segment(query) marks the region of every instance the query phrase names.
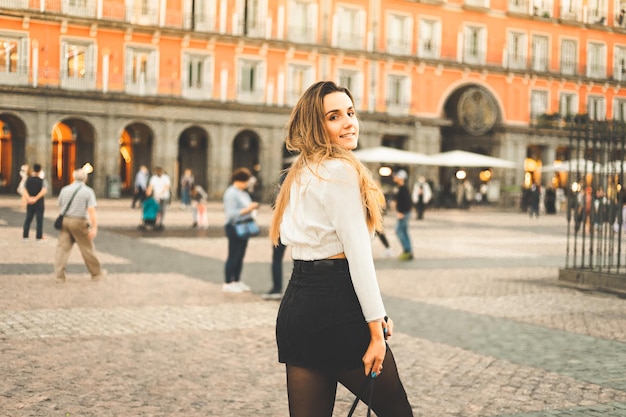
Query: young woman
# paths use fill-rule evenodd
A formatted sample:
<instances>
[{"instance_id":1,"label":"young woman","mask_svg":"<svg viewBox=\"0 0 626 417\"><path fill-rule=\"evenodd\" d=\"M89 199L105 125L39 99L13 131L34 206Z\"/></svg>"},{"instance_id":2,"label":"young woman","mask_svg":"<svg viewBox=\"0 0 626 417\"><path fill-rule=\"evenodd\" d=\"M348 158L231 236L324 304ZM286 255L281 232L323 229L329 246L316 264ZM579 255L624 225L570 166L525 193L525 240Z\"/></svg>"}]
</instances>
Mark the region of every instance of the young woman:
<instances>
[{"instance_id":1,"label":"young woman","mask_svg":"<svg viewBox=\"0 0 626 417\"><path fill-rule=\"evenodd\" d=\"M270 236L275 246L280 241L291 248L295 267L279 308L276 330L279 361L286 364L287 385L290 415L294 417L310 416L314 417L332 416L338 381L358 395L366 378L376 378L372 407L378 417L404 417L414 415L398 374L394 358L385 340L393 333L393 322L387 318L377 282L371 247L374 230L382 230L382 218L379 195L380 191L368 171L352 154L358 143L359 125L350 91L331 82L317 82L306 91L295 106L289 122L286 144L288 150L299 152L281 188L270 228Z\"/></svg>"}]
</instances>

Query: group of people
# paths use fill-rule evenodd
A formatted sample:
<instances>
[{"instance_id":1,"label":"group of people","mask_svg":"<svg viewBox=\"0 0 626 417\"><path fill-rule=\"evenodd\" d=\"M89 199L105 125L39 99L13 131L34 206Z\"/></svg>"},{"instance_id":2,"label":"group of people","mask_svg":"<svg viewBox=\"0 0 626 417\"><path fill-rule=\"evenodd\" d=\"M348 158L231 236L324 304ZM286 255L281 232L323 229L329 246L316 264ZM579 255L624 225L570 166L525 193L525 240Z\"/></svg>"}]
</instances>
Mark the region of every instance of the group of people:
<instances>
[{"instance_id":1,"label":"group of people","mask_svg":"<svg viewBox=\"0 0 626 417\"><path fill-rule=\"evenodd\" d=\"M171 178L162 167L155 167L151 176L147 167L143 164L136 174L134 182L134 195L130 208L136 208L138 201L142 208L142 224L138 227L143 230L150 226L157 230L163 230L166 209L171 201ZM192 208L192 228L198 227L207 228L208 224L206 205L208 194L200 184L196 184L191 169L185 169L180 180L181 208L185 209Z\"/></svg>"},{"instance_id":2,"label":"group of people","mask_svg":"<svg viewBox=\"0 0 626 417\"><path fill-rule=\"evenodd\" d=\"M171 180L169 176L161 166L155 167L151 176L147 166L142 165L139 169L135 176L134 185L134 196L131 204L131 208L135 208L138 201L142 207L142 223L138 228L143 229L149 226L157 230L163 230L166 209L170 201L171 193Z\"/></svg>"}]
</instances>

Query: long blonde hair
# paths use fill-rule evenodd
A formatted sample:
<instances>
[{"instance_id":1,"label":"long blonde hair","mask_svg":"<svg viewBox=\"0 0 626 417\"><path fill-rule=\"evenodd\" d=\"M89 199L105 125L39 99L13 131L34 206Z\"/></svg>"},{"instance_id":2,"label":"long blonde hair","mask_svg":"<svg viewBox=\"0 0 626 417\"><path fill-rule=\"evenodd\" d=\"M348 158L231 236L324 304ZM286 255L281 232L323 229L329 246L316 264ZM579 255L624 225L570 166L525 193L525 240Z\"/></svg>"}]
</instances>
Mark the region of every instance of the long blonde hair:
<instances>
[{"instance_id":1,"label":"long blonde hair","mask_svg":"<svg viewBox=\"0 0 626 417\"><path fill-rule=\"evenodd\" d=\"M373 179L370 171L355 157L351 151L332 143L325 127L323 101L325 96L331 93L340 92L346 93L354 104L353 97L347 88L341 87L330 81L321 81L309 87L299 100L292 111L288 125L288 132L286 140L287 150L299 153L292 165L289 169L276 200L275 207L269 230L270 238L274 244L278 245L282 217L289 201L291 185L299 178L300 174L305 168L318 165L327 159L334 158L345 160L354 167L358 175L361 197L366 213L366 223L370 232L376 230L381 231L383 222L382 209L380 202L381 190Z\"/></svg>"}]
</instances>

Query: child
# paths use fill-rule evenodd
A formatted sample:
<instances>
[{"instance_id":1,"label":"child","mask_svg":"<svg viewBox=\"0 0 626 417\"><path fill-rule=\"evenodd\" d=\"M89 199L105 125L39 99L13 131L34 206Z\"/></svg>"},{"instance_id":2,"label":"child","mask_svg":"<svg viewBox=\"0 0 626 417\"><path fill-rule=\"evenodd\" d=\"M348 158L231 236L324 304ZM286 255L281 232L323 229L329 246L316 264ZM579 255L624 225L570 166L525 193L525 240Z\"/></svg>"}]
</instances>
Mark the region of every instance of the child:
<instances>
[{"instance_id":1,"label":"child","mask_svg":"<svg viewBox=\"0 0 626 417\"><path fill-rule=\"evenodd\" d=\"M204 189L199 185L195 185L191 190L192 219L193 221L192 228L195 228L199 226L205 229L209 228L208 227L208 217L206 209L206 204L208 195Z\"/></svg>"}]
</instances>

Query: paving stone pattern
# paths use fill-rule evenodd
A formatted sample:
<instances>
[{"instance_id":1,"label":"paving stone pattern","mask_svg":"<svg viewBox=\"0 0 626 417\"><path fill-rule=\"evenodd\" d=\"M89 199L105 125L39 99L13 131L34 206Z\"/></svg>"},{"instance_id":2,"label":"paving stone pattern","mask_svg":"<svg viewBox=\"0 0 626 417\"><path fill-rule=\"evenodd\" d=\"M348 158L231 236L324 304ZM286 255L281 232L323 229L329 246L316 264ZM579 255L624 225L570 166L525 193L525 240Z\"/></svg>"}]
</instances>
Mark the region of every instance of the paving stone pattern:
<instances>
[{"instance_id":1,"label":"paving stone pattern","mask_svg":"<svg viewBox=\"0 0 626 417\"><path fill-rule=\"evenodd\" d=\"M244 294L225 294L220 291L227 243L221 232L223 217L219 203L209 204L211 227L199 231L191 228L191 212L172 206L167 214L164 232L138 232L140 211L130 209L130 199L100 200L98 211L100 226L95 248L109 275L101 282L91 282L76 248L69 259L67 284L55 284L52 268L57 235L51 224L58 211L52 198L47 203L45 241L21 241L21 227L25 215L16 198L0 197L0 412L0 416L216 416L221 417L288 416L284 367L277 362L273 328L278 302L262 300L261 294L270 287L271 246L265 236L250 240L243 276L253 292ZM466 211L429 209L423 221L410 221L416 259L407 263L385 257L381 242L372 240L381 291L389 314L397 326L390 342L416 416L465 417L626 417L626 300L616 295L574 288L557 281L558 269L565 264L566 222L563 214L530 219L525 214L482 207ZM334 416L346 416L353 395L339 386ZM393 212L385 219L389 238L397 252L400 248L393 231ZM266 232L271 213L262 206L258 220ZM285 283L289 274L289 252L285 260Z\"/></svg>"}]
</instances>

